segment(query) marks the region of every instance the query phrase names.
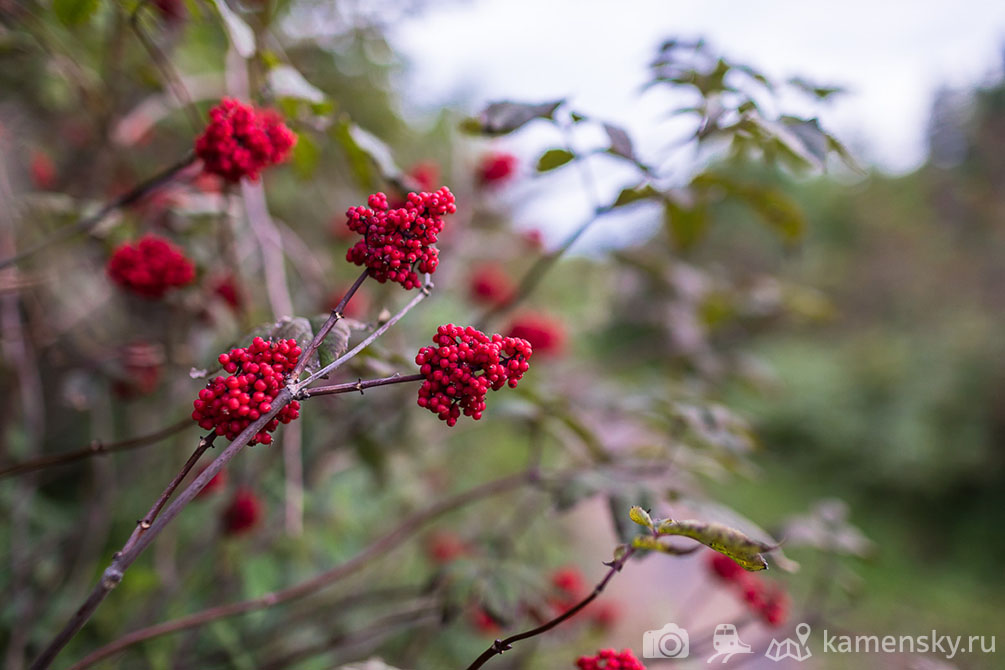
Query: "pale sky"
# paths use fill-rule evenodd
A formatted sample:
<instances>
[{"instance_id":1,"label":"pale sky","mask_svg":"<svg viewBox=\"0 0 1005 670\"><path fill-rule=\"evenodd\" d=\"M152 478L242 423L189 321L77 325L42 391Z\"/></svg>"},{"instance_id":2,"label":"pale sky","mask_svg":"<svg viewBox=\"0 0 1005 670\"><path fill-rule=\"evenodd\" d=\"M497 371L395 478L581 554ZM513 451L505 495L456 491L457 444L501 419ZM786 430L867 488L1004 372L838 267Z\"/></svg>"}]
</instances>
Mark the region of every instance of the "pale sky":
<instances>
[{"instance_id":1,"label":"pale sky","mask_svg":"<svg viewBox=\"0 0 1005 670\"><path fill-rule=\"evenodd\" d=\"M398 23L391 33L392 42L413 64L404 83L413 101L432 107L460 101L475 106L486 101L509 98L534 101L566 96L585 111L602 115L636 129L649 123L636 95L656 46L667 36L704 37L723 55L752 63L778 79L798 74L814 82L845 85L851 93L820 114L822 119L859 152L862 159L893 171L911 170L923 160L925 127L932 93L940 85L964 87L985 81L1000 69L1005 38L1005 3L977 0L896 2L880 0L731 2L723 0L476 0L468 2L432 3L417 16Z\"/></svg>"}]
</instances>

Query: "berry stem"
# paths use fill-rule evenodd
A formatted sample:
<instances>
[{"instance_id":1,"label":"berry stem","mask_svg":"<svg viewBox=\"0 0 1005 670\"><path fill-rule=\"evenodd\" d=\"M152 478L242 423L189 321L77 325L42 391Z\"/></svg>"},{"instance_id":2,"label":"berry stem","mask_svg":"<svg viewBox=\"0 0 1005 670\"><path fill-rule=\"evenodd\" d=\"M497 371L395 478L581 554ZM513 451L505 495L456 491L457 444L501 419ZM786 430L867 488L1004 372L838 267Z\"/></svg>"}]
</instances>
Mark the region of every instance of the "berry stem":
<instances>
[{"instance_id":1,"label":"berry stem","mask_svg":"<svg viewBox=\"0 0 1005 670\"><path fill-rule=\"evenodd\" d=\"M314 381L327 375L354 357L385 332L394 325L412 309L430 294L433 285L428 280L419 293L415 296L399 311L355 347L328 365L312 374L303 381L296 384L294 388L295 395Z\"/></svg>"},{"instance_id":2,"label":"berry stem","mask_svg":"<svg viewBox=\"0 0 1005 670\"><path fill-rule=\"evenodd\" d=\"M122 549L122 553L128 552L135 544L139 537L148 530L163 507L174 492L206 450L211 447L217 435L214 431L201 439L198 446L179 472L168 485L146 515L138 523L132 534Z\"/></svg>"},{"instance_id":3,"label":"berry stem","mask_svg":"<svg viewBox=\"0 0 1005 670\"><path fill-rule=\"evenodd\" d=\"M621 570L635 552L634 547L629 547L620 557L607 564L610 568L603 578L594 588L590 594L570 609L542 625L522 633L516 634L501 640L495 640L492 645L481 654L466 670L476 670L481 667L492 658L510 649L514 643L542 634L548 631L574 616L588 605L601 594L615 574Z\"/></svg>"},{"instance_id":4,"label":"berry stem","mask_svg":"<svg viewBox=\"0 0 1005 670\"><path fill-rule=\"evenodd\" d=\"M16 264L54 244L90 230L112 213L137 201L146 195L169 182L180 172L197 161L194 152L189 152L184 158L141 183L108 203L94 214L81 218L75 223L60 229L44 240L13 256L0 260L0 269Z\"/></svg>"},{"instance_id":5,"label":"berry stem","mask_svg":"<svg viewBox=\"0 0 1005 670\"><path fill-rule=\"evenodd\" d=\"M294 400L288 389L282 388L273 400L271 410L249 425L170 503L143 534L139 535L128 550L117 552L86 600L30 666L30 670L41 670L49 667L58 654L85 624L107 596L121 581L127 569L156 537L232 458L287 405Z\"/></svg>"},{"instance_id":6,"label":"berry stem","mask_svg":"<svg viewBox=\"0 0 1005 670\"><path fill-rule=\"evenodd\" d=\"M364 269L355 281L332 310L328 318L305 349L291 375L291 379L297 380L311 358L338 321L343 317L343 313L349 302L358 289L369 275L369 269Z\"/></svg>"},{"instance_id":7,"label":"berry stem","mask_svg":"<svg viewBox=\"0 0 1005 670\"><path fill-rule=\"evenodd\" d=\"M414 382L426 379L422 374L415 374L403 376L396 373L388 377L352 382L328 386L315 387L308 390L310 396L328 395L353 392L357 391L361 393L366 389L393 384Z\"/></svg>"},{"instance_id":8,"label":"berry stem","mask_svg":"<svg viewBox=\"0 0 1005 670\"><path fill-rule=\"evenodd\" d=\"M419 533L426 525L447 514L477 502L509 492L539 481L541 475L537 469L529 469L481 484L433 504L406 517L391 531L375 540L352 557L328 570L296 584L252 599L216 606L173 620L142 628L96 650L68 670L82 670L122 650L146 640L201 626L214 621L264 609L311 595L363 569Z\"/></svg>"},{"instance_id":9,"label":"berry stem","mask_svg":"<svg viewBox=\"0 0 1005 670\"><path fill-rule=\"evenodd\" d=\"M106 444L96 440L90 445L81 449L64 453L45 456L0 468L0 479L73 462L94 456L129 450L154 444L191 426L193 421L187 416L183 420L148 434Z\"/></svg>"}]
</instances>

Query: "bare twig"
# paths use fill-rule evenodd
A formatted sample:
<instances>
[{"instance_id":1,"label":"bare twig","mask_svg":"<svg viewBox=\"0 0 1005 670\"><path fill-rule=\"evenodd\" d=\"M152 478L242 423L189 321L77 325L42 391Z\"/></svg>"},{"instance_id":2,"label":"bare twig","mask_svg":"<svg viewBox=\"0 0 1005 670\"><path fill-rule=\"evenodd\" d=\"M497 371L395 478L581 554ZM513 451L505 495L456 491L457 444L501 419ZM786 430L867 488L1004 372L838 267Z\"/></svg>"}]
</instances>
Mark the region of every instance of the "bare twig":
<instances>
[{"instance_id":1,"label":"bare twig","mask_svg":"<svg viewBox=\"0 0 1005 670\"><path fill-rule=\"evenodd\" d=\"M46 239L15 255L0 260L0 269L16 264L52 245L70 238L78 234L87 232L116 210L131 205L153 191L169 182L181 171L195 163L196 155L190 151L184 158L108 203L95 213L80 219L75 223L60 229Z\"/></svg>"},{"instance_id":2,"label":"bare twig","mask_svg":"<svg viewBox=\"0 0 1005 670\"><path fill-rule=\"evenodd\" d=\"M213 621L267 608L313 594L362 569L418 533L422 527L443 515L475 502L511 491L538 480L539 475L536 470L527 470L482 484L406 517L399 525L367 546L350 559L328 570L295 585L252 599L210 608L190 615L135 631L93 652L73 666L70 670L81 670L130 646L149 639L204 625Z\"/></svg>"},{"instance_id":3,"label":"bare twig","mask_svg":"<svg viewBox=\"0 0 1005 670\"><path fill-rule=\"evenodd\" d=\"M401 319L420 302L430 294L433 284L427 281L418 294L397 313L375 330L366 338L355 347L328 365L312 374L302 381L293 385L297 394L314 381L327 375L354 357Z\"/></svg>"},{"instance_id":4,"label":"bare twig","mask_svg":"<svg viewBox=\"0 0 1005 670\"><path fill-rule=\"evenodd\" d=\"M247 426L195 479L153 522L148 530L137 538L128 551L121 551L117 553L86 600L44 650L31 666L31 670L40 670L48 667L66 644L83 626L106 597L121 581L128 568L153 540L233 457L293 399L288 389L282 389L273 400L272 409Z\"/></svg>"},{"instance_id":5,"label":"bare twig","mask_svg":"<svg viewBox=\"0 0 1005 670\"><path fill-rule=\"evenodd\" d=\"M201 439L196 449L179 472L168 485L146 515L138 523L132 534L122 549L122 553L128 552L135 544L141 535L148 530L160 511L180 484L191 470L202 455L213 443L218 434L213 432Z\"/></svg>"},{"instance_id":6,"label":"bare twig","mask_svg":"<svg viewBox=\"0 0 1005 670\"><path fill-rule=\"evenodd\" d=\"M66 464L97 455L102 455L151 445L180 432L194 424L190 418L186 418L176 423L148 434L115 442L107 443L96 441L87 447L74 451L46 456L0 468L0 479L54 466Z\"/></svg>"},{"instance_id":7,"label":"bare twig","mask_svg":"<svg viewBox=\"0 0 1005 670\"><path fill-rule=\"evenodd\" d=\"M594 588L590 594L571 608L553 619L537 627L524 632L510 636L502 640L495 640L492 645L481 654L466 670L476 670L481 667L493 657L511 649L514 643L542 634L554 628L563 622L573 617L599 596L616 573L620 571L635 552L634 548L629 547L620 557L607 564L610 568L603 578Z\"/></svg>"},{"instance_id":8,"label":"bare twig","mask_svg":"<svg viewBox=\"0 0 1005 670\"><path fill-rule=\"evenodd\" d=\"M342 297L339 302L332 310L327 320L318 331L299 359L298 363L291 374L291 379L297 380L312 356L318 349L326 337L342 317L344 310L355 293L369 275L369 270L365 269L357 278L353 284Z\"/></svg>"},{"instance_id":9,"label":"bare twig","mask_svg":"<svg viewBox=\"0 0 1005 670\"><path fill-rule=\"evenodd\" d=\"M362 394L365 389L386 385L419 381L425 378L422 374L415 374L403 376L396 373L388 377L368 380L362 380L335 385L316 387L311 388L305 391L310 397L322 395L327 395L353 392L357 391Z\"/></svg>"}]
</instances>

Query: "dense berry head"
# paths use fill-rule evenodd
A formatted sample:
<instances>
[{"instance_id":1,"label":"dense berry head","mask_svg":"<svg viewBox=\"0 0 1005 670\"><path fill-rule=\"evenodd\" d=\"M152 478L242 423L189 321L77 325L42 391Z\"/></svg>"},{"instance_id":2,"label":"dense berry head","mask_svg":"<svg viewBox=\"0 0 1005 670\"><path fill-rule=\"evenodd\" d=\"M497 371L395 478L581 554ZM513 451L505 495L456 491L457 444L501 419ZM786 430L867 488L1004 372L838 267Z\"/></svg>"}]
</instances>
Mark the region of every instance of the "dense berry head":
<instances>
[{"instance_id":1,"label":"dense berry head","mask_svg":"<svg viewBox=\"0 0 1005 670\"><path fill-rule=\"evenodd\" d=\"M646 670L644 665L636 658L631 650L626 649L620 652L610 649L602 649L594 656L584 656L579 658L576 663L576 667L580 670Z\"/></svg>"},{"instance_id":2,"label":"dense berry head","mask_svg":"<svg viewBox=\"0 0 1005 670\"><path fill-rule=\"evenodd\" d=\"M434 346L420 349L415 359L425 379L418 392L418 404L436 414L450 426L454 425L462 413L476 420L480 419L485 408L485 397L488 390L498 390L504 386L515 387L529 367L528 361L532 352L531 345L525 340L496 334L489 336L471 327L463 328L450 323L439 327L433 339Z\"/></svg>"},{"instance_id":3,"label":"dense berry head","mask_svg":"<svg viewBox=\"0 0 1005 670\"><path fill-rule=\"evenodd\" d=\"M443 216L456 212L455 198L449 190L444 187L433 193L409 193L404 207L391 209L384 193L372 194L368 200L368 207L352 207L347 212L347 227L364 238L347 251L347 261L368 268L369 275L381 283L388 281L399 283L406 289L421 287L420 273L434 273L438 263L438 252L434 245L444 226Z\"/></svg>"},{"instance_id":4,"label":"dense berry head","mask_svg":"<svg viewBox=\"0 0 1005 670\"><path fill-rule=\"evenodd\" d=\"M237 312L242 309L245 301L243 292L240 287L235 277L231 273L217 277L212 284L212 291L215 296L219 298L233 311Z\"/></svg>"},{"instance_id":5,"label":"dense berry head","mask_svg":"<svg viewBox=\"0 0 1005 670\"><path fill-rule=\"evenodd\" d=\"M262 515L262 506L260 501L253 491L246 489L239 489L222 513L222 526L226 535L235 535L244 533L254 528L260 520Z\"/></svg>"},{"instance_id":6,"label":"dense berry head","mask_svg":"<svg viewBox=\"0 0 1005 670\"><path fill-rule=\"evenodd\" d=\"M478 182L483 185L493 185L502 183L510 179L515 172L517 164L517 158L510 153L494 152L483 156L478 167Z\"/></svg>"},{"instance_id":7,"label":"dense berry head","mask_svg":"<svg viewBox=\"0 0 1005 670\"><path fill-rule=\"evenodd\" d=\"M218 376L207 384L194 402L192 417L203 429L212 430L230 440L234 439L250 424L271 411L274 399L283 387L287 376L297 364L301 349L295 340L266 341L257 336L247 348L238 348L219 356L219 362L230 376ZM272 441L271 433L282 423L287 423L299 417L299 402L293 401L285 406L248 442L268 444Z\"/></svg>"},{"instance_id":8,"label":"dense berry head","mask_svg":"<svg viewBox=\"0 0 1005 670\"><path fill-rule=\"evenodd\" d=\"M506 271L498 264L479 264L472 273L469 284L469 293L472 300L478 302L489 305L499 305L507 303L514 296L515 286Z\"/></svg>"},{"instance_id":9,"label":"dense berry head","mask_svg":"<svg viewBox=\"0 0 1005 670\"><path fill-rule=\"evenodd\" d=\"M496 635L502 631L502 626L488 611L481 607L477 607L472 611L470 620L473 627L479 632L485 635Z\"/></svg>"},{"instance_id":10,"label":"dense berry head","mask_svg":"<svg viewBox=\"0 0 1005 670\"><path fill-rule=\"evenodd\" d=\"M563 613L578 604L588 592L586 581L581 571L576 566L565 566L557 570L552 574L551 581L554 588L554 593L549 599L549 603L556 612Z\"/></svg>"},{"instance_id":11,"label":"dense berry head","mask_svg":"<svg viewBox=\"0 0 1005 670\"><path fill-rule=\"evenodd\" d=\"M527 313L516 317L511 324L507 334L512 337L522 338L531 343L534 351L540 355L558 355L563 351L566 339L566 332L562 323L545 315L537 313Z\"/></svg>"},{"instance_id":12,"label":"dense berry head","mask_svg":"<svg viewBox=\"0 0 1005 670\"><path fill-rule=\"evenodd\" d=\"M170 289L183 286L192 282L195 277L195 270L193 265L184 255L180 249L166 240L149 234L134 244L125 243L115 250L108 262L106 270L110 278L125 289L144 297L154 299L161 298Z\"/></svg>"},{"instance_id":13,"label":"dense berry head","mask_svg":"<svg viewBox=\"0 0 1005 670\"><path fill-rule=\"evenodd\" d=\"M284 162L296 141L296 136L283 122L281 117L274 110L258 109L233 99L226 98L210 111L210 122L195 144L196 155L203 161L205 171L219 176L232 183L236 183L245 177L255 182L263 168Z\"/></svg>"}]
</instances>

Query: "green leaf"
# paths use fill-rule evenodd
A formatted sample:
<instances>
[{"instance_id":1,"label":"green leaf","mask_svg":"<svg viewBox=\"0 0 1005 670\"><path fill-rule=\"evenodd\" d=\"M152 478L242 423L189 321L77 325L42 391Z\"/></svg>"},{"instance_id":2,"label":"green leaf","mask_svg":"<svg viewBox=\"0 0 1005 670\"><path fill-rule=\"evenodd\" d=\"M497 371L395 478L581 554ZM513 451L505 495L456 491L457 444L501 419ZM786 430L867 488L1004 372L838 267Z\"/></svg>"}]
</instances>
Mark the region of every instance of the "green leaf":
<instances>
[{"instance_id":1,"label":"green leaf","mask_svg":"<svg viewBox=\"0 0 1005 670\"><path fill-rule=\"evenodd\" d=\"M294 170L299 177L305 180L310 179L314 174L319 161L320 153L318 146L311 137L306 134L299 134L292 151L291 159Z\"/></svg>"},{"instance_id":2,"label":"green leaf","mask_svg":"<svg viewBox=\"0 0 1005 670\"><path fill-rule=\"evenodd\" d=\"M565 100L560 100L538 104L502 101L489 104L475 119L466 121L461 126L462 130L492 136L502 135L515 131L531 121L537 119L545 119L552 120L554 112Z\"/></svg>"},{"instance_id":3,"label":"green leaf","mask_svg":"<svg viewBox=\"0 0 1005 670\"><path fill-rule=\"evenodd\" d=\"M669 235L677 247L682 250L690 249L701 239L707 227L708 221L707 204L703 201L699 201L688 207L669 198L665 201L664 212L664 223Z\"/></svg>"},{"instance_id":4,"label":"green leaf","mask_svg":"<svg viewBox=\"0 0 1005 670\"><path fill-rule=\"evenodd\" d=\"M832 96L844 93L846 89L840 86L826 86L813 83L801 77L793 77L786 82L794 88L819 99L824 100Z\"/></svg>"},{"instance_id":5,"label":"green leaf","mask_svg":"<svg viewBox=\"0 0 1005 670\"><path fill-rule=\"evenodd\" d=\"M572 152L562 149L552 149L545 152L539 159L537 165L538 172L544 172L552 170L562 166L573 160L575 156Z\"/></svg>"},{"instance_id":6,"label":"green leaf","mask_svg":"<svg viewBox=\"0 0 1005 670\"><path fill-rule=\"evenodd\" d=\"M68 26L78 26L90 20L95 14L100 4L100 0L53 0L52 9L59 21Z\"/></svg>"},{"instance_id":7,"label":"green leaf","mask_svg":"<svg viewBox=\"0 0 1005 670\"><path fill-rule=\"evenodd\" d=\"M256 44L254 32L241 18L230 9L224 0L213 0L222 18L230 41L235 50L241 57L247 59L252 57L256 50Z\"/></svg>"},{"instance_id":8,"label":"green leaf","mask_svg":"<svg viewBox=\"0 0 1005 670\"><path fill-rule=\"evenodd\" d=\"M736 529L714 522L704 522L696 520L685 520L677 521L668 519L657 526L657 532L662 536L678 535L693 539L731 558L749 571L757 571L767 569L767 563L761 553L777 548L777 545L771 545L754 540Z\"/></svg>"},{"instance_id":9,"label":"green leaf","mask_svg":"<svg viewBox=\"0 0 1005 670\"><path fill-rule=\"evenodd\" d=\"M653 529L653 521L649 513L640 506L633 506L629 512L630 519L637 524L649 529Z\"/></svg>"},{"instance_id":10,"label":"green leaf","mask_svg":"<svg viewBox=\"0 0 1005 670\"><path fill-rule=\"evenodd\" d=\"M614 208L626 206L644 200L659 199L663 195L650 184L646 184L643 186L626 188L621 191L612 206Z\"/></svg>"},{"instance_id":11,"label":"green leaf","mask_svg":"<svg viewBox=\"0 0 1005 670\"><path fill-rule=\"evenodd\" d=\"M352 328L351 322L345 318L338 320L318 349L319 368L325 367L347 351ZM312 317L310 321L313 332L318 332L328 318L328 314Z\"/></svg>"},{"instance_id":12,"label":"green leaf","mask_svg":"<svg viewBox=\"0 0 1005 670\"><path fill-rule=\"evenodd\" d=\"M633 538L631 544L634 548L639 549L658 552L673 555L685 555L693 553L699 549L699 546L684 548L680 548L661 542L658 538L647 535L641 535Z\"/></svg>"}]
</instances>

